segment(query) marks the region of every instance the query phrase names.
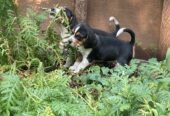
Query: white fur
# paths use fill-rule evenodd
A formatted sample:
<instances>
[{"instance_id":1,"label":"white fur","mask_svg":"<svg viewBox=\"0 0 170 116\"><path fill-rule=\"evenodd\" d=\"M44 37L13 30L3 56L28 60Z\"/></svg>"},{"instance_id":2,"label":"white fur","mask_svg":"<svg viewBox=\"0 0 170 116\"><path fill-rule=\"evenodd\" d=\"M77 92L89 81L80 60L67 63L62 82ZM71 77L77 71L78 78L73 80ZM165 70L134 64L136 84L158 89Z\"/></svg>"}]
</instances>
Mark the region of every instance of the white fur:
<instances>
[{"instance_id":1,"label":"white fur","mask_svg":"<svg viewBox=\"0 0 170 116\"><path fill-rule=\"evenodd\" d=\"M80 26L79 26L77 27L76 27L74 35L80 28Z\"/></svg>"},{"instance_id":2,"label":"white fur","mask_svg":"<svg viewBox=\"0 0 170 116\"><path fill-rule=\"evenodd\" d=\"M78 66L73 72L75 73L79 73L80 70L85 68L90 64L87 58L88 57L84 57L80 64Z\"/></svg>"},{"instance_id":3,"label":"white fur","mask_svg":"<svg viewBox=\"0 0 170 116\"><path fill-rule=\"evenodd\" d=\"M123 33L126 28L123 28L119 29L116 35L117 38L121 33Z\"/></svg>"},{"instance_id":4,"label":"white fur","mask_svg":"<svg viewBox=\"0 0 170 116\"><path fill-rule=\"evenodd\" d=\"M82 46L78 47L79 50L83 56L83 57L87 57L90 53L92 50L91 48L87 49L86 49Z\"/></svg>"},{"instance_id":5,"label":"white fur","mask_svg":"<svg viewBox=\"0 0 170 116\"><path fill-rule=\"evenodd\" d=\"M60 25L60 37L61 35L62 39L65 39L70 37L70 34L66 27L64 27L61 23Z\"/></svg>"},{"instance_id":6,"label":"white fur","mask_svg":"<svg viewBox=\"0 0 170 116\"><path fill-rule=\"evenodd\" d=\"M70 39L71 41L73 37L72 38L73 35L70 36L70 37L63 39L62 40L63 43L68 43Z\"/></svg>"},{"instance_id":7,"label":"white fur","mask_svg":"<svg viewBox=\"0 0 170 116\"><path fill-rule=\"evenodd\" d=\"M61 43L60 41L60 46L58 46L62 49L64 49L64 45L65 47L66 43L67 45L70 38L70 35L67 29L68 28L65 28L62 24L58 25L60 26L60 35L62 39ZM69 57L67 57L66 62L64 65L65 69L66 68L72 65L73 61L73 59ZM62 45L62 46L61 47L61 45Z\"/></svg>"},{"instance_id":8,"label":"white fur","mask_svg":"<svg viewBox=\"0 0 170 116\"><path fill-rule=\"evenodd\" d=\"M64 49L64 45L63 42L59 42L59 47L60 49Z\"/></svg>"},{"instance_id":9,"label":"white fur","mask_svg":"<svg viewBox=\"0 0 170 116\"><path fill-rule=\"evenodd\" d=\"M75 44L77 40L76 39L74 35L70 36L71 37L67 40L69 41L70 39L72 41L70 45L73 47L77 47L76 46Z\"/></svg>"},{"instance_id":10,"label":"white fur","mask_svg":"<svg viewBox=\"0 0 170 116\"><path fill-rule=\"evenodd\" d=\"M52 11L50 10L52 9L48 9L49 14L51 11L51 13L55 13L56 16L60 11L62 9L57 8L53 8L56 10ZM54 19L56 17L52 15L49 15L49 19L50 18Z\"/></svg>"},{"instance_id":11,"label":"white fur","mask_svg":"<svg viewBox=\"0 0 170 116\"><path fill-rule=\"evenodd\" d=\"M73 72L76 73L78 73L80 70L85 68L90 64L87 58L90 53L91 53L92 49L90 48L91 49L86 49L82 46L81 46L77 48L79 49L79 50L83 56L83 58L81 62L77 67L78 68L74 68Z\"/></svg>"},{"instance_id":12,"label":"white fur","mask_svg":"<svg viewBox=\"0 0 170 116\"><path fill-rule=\"evenodd\" d=\"M55 9L55 13L58 14L61 10L62 9L56 8Z\"/></svg>"},{"instance_id":13,"label":"white fur","mask_svg":"<svg viewBox=\"0 0 170 116\"><path fill-rule=\"evenodd\" d=\"M117 26L119 23L117 19L113 16L112 15L109 19L110 22L114 21L114 22Z\"/></svg>"},{"instance_id":14,"label":"white fur","mask_svg":"<svg viewBox=\"0 0 170 116\"><path fill-rule=\"evenodd\" d=\"M62 39L62 41L60 41L59 46L60 49L64 49L64 45L65 47L66 43L67 45L70 37L70 34L69 34L67 29L61 24L59 24L60 34L60 35Z\"/></svg>"},{"instance_id":15,"label":"white fur","mask_svg":"<svg viewBox=\"0 0 170 116\"><path fill-rule=\"evenodd\" d=\"M60 34L60 35L62 39L62 41L60 41L59 46L60 49L64 49L64 46L68 44L70 37L71 36L67 28L65 27L61 24L59 24ZM65 68L66 66L66 68L72 65L73 61L73 59L69 57L67 57L66 62L64 65ZM56 16L59 12L60 12L61 8L55 8L54 12L53 10L52 12L51 9L48 9L49 15L51 13L55 13ZM51 18L55 18L55 16L51 15L48 16Z\"/></svg>"},{"instance_id":16,"label":"white fur","mask_svg":"<svg viewBox=\"0 0 170 116\"><path fill-rule=\"evenodd\" d=\"M80 63L81 62L76 61L69 69L72 71L76 70L76 69Z\"/></svg>"},{"instance_id":17,"label":"white fur","mask_svg":"<svg viewBox=\"0 0 170 116\"><path fill-rule=\"evenodd\" d=\"M66 68L72 65L73 61L73 59L69 57L67 57L66 62L64 65L65 69Z\"/></svg>"}]
</instances>

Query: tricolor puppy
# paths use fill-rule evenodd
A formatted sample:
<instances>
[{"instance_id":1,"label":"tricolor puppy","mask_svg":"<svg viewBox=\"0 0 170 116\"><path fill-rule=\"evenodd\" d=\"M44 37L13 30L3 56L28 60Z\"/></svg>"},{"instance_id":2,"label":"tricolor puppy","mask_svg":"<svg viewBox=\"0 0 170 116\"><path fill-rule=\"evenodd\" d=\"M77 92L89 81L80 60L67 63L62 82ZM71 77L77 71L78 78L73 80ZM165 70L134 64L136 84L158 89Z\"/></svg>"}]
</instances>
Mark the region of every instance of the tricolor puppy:
<instances>
[{"instance_id":1,"label":"tricolor puppy","mask_svg":"<svg viewBox=\"0 0 170 116\"><path fill-rule=\"evenodd\" d=\"M96 61L103 61L103 62L108 61L112 61L116 60L120 65L130 64L129 63L132 58L133 54L133 48L135 41L135 35L133 31L129 29L125 28L123 28L119 30L117 35L118 35L123 32L127 32L131 35L131 39L130 42L127 42L122 40L107 36L103 36L97 35L91 27L84 23L80 23L74 27L74 30L73 35L72 35L70 40L71 46L76 47L78 48L81 53L83 57L81 62L79 64L75 64L78 66L71 67L70 70L71 70L75 73L77 73L81 70L85 68L93 62Z\"/></svg>"},{"instance_id":2,"label":"tricolor puppy","mask_svg":"<svg viewBox=\"0 0 170 116\"><path fill-rule=\"evenodd\" d=\"M114 17L113 16L109 18L109 22L113 24L111 25L115 24L115 29L114 31L109 33L110 32L106 32L98 29L93 28L91 29L95 32L94 33L101 36L116 37L116 35L118 31L120 28L120 26L118 20ZM69 34L68 30L64 24L64 23L61 22L60 25L61 28L60 32L62 33L60 33L62 40L60 43L60 48L64 50L67 50L67 46L68 46L70 42L69 38L70 36L70 32ZM73 29L78 23L77 19L76 17L70 9L66 8L63 7L64 10L69 21L70 29L73 30ZM49 9L49 16L52 18L58 18L57 16L61 9L61 7L59 8L53 8ZM69 56L68 58L67 56L66 62L64 66L64 67L68 67L72 65L74 60L74 59ZM72 66L75 66L76 66L77 62ZM70 67L72 68L74 67Z\"/></svg>"}]
</instances>

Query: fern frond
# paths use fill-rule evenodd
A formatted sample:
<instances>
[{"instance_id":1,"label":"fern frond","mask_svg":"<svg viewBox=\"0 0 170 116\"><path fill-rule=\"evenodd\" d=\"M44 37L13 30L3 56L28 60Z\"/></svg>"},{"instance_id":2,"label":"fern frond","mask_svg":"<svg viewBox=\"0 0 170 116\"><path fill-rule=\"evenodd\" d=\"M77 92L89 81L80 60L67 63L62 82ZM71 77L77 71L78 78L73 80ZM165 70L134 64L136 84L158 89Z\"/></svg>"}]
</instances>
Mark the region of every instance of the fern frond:
<instances>
[{"instance_id":1,"label":"fern frond","mask_svg":"<svg viewBox=\"0 0 170 116\"><path fill-rule=\"evenodd\" d=\"M18 76L9 74L2 74L4 75L0 75L5 79L0 83L0 91L1 95L0 97L1 109L3 109L1 113L4 114L11 114L20 110L21 109L17 106L21 104L20 98L21 98L23 92L23 88L21 87L20 78L19 80Z\"/></svg>"}]
</instances>

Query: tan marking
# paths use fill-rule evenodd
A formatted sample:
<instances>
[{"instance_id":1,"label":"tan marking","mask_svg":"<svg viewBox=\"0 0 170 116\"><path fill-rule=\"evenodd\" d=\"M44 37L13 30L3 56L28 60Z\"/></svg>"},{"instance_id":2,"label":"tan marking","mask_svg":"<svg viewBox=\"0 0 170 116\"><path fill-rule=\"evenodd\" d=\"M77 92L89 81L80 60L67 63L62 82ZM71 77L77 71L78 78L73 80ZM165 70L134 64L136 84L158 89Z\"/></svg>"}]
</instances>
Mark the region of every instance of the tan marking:
<instances>
[{"instance_id":1,"label":"tan marking","mask_svg":"<svg viewBox=\"0 0 170 116\"><path fill-rule=\"evenodd\" d=\"M80 35L80 32L76 32L75 35Z\"/></svg>"},{"instance_id":2,"label":"tan marking","mask_svg":"<svg viewBox=\"0 0 170 116\"><path fill-rule=\"evenodd\" d=\"M77 47L81 46L83 42L77 40L73 43L75 47Z\"/></svg>"}]
</instances>

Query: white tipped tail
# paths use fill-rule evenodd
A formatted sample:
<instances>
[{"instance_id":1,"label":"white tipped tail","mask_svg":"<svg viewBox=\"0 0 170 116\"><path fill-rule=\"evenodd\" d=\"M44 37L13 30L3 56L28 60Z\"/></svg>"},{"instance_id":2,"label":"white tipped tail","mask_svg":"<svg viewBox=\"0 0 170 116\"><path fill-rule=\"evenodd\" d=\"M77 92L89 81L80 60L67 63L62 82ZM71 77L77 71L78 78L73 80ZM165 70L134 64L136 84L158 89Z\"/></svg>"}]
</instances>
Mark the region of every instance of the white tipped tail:
<instances>
[{"instance_id":1,"label":"white tipped tail","mask_svg":"<svg viewBox=\"0 0 170 116\"><path fill-rule=\"evenodd\" d=\"M135 44L135 34L131 29L127 28L123 28L119 29L116 35L117 38L121 33L126 32L130 34L131 38L130 42L129 43L133 45Z\"/></svg>"},{"instance_id":2,"label":"white tipped tail","mask_svg":"<svg viewBox=\"0 0 170 116\"><path fill-rule=\"evenodd\" d=\"M117 38L121 33L123 33L126 28L123 28L119 29L116 35Z\"/></svg>"},{"instance_id":3,"label":"white tipped tail","mask_svg":"<svg viewBox=\"0 0 170 116\"><path fill-rule=\"evenodd\" d=\"M113 22L117 25L119 25L119 23L117 19L113 16L112 15L109 19L109 22Z\"/></svg>"}]
</instances>

